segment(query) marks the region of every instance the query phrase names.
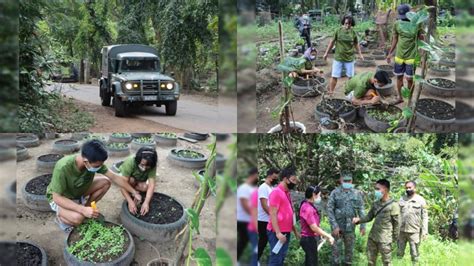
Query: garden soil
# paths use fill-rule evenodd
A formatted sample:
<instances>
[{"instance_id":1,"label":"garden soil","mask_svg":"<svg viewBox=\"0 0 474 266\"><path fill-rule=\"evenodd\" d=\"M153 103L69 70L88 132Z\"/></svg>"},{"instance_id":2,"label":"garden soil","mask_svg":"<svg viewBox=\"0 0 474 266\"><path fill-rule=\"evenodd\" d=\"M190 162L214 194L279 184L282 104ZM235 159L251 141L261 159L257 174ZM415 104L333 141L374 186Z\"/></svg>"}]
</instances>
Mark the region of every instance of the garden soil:
<instances>
[{"instance_id":1,"label":"garden soil","mask_svg":"<svg viewBox=\"0 0 474 266\"><path fill-rule=\"evenodd\" d=\"M54 222L54 213L50 212L46 213L28 209L24 204L21 194L17 193L17 220L12 219L11 228L5 227L2 238L15 239L14 231L20 230L16 235L17 239L25 239L33 241L45 249L48 255L49 265L65 265L62 253L65 246L66 235ZM157 147L159 161L157 169L156 191L178 199L187 208L191 206L196 190L192 173L189 169L172 166L166 158L171 148ZM210 251L210 256L215 257L215 204L214 198L210 197L206 202L201 214L201 234L193 238L193 245L205 248ZM41 146L29 149L30 159L18 163L17 172L17 187L21 188L30 179L41 174L36 169L36 158L41 155L51 153L54 140L41 140ZM159 252L161 257L172 258L174 259L177 245L173 242L166 246L158 246L134 237L136 246L135 259L136 265L145 265L149 261L158 257L155 247ZM97 205L106 220L120 224L119 216L123 198L117 185L112 185L111 189ZM210 154L205 145L210 144L210 140L193 144L178 139L178 148L194 149L207 155ZM113 163L123 159L126 157L110 157L105 163L110 168ZM5 185L8 179L14 180L11 174L15 172L14 164L9 176L2 177ZM62 134L61 138L71 138L70 134Z\"/></svg>"}]
</instances>

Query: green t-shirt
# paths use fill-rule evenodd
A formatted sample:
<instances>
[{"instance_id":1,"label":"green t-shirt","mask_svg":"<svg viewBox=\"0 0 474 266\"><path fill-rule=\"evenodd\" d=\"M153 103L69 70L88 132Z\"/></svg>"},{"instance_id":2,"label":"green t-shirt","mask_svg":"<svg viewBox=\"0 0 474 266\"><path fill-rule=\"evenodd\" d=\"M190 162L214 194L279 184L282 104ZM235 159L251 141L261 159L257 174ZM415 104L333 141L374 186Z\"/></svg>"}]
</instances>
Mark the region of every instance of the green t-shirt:
<instances>
[{"instance_id":1,"label":"green t-shirt","mask_svg":"<svg viewBox=\"0 0 474 266\"><path fill-rule=\"evenodd\" d=\"M90 187L92 183L95 173L90 172L85 168L82 172L77 168L75 159L78 154L72 154L74 155L65 156L57 162L54 168L51 181L47 188L47 193L46 195L49 202L52 202L52 194L53 192L61 195L69 199L78 199L85 194ZM103 165L96 173L105 174L108 170L107 166Z\"/></svg>"},{"instance_id":2,"label":"green t-shirt","mask_svg":"<svg viewBox=\"0 0 474 266\"><path fill-rule=\"evenodd\" d=\"M125 160L122 164L119 169L121 174L122 175L126 177L133 177L136 181L140 182L144 182L149 179L155 178L156 176L156 167L147 170L143 172L139 169L135 162L135 156L131 156Z\"/></svg>"},{"instance_id":3,"label":"green t-shirt","mask_svg":"<svg viewBox=\"0 0 474 266\"><path fill-rule=\"evenodd\" d=\"M373 84L370 83L370 79L374 76L374 72L366 72L364 73L358 74L346 82L345 86L345 90L344 90L346 95L352 91L354 91L354 97L359 99L360 98L361 98L366 94L369 89L373 88Z\"/></svg>"},{"instance_id":4,"label":"green t-shirt","mask_svg":"<svg viewBox=\"0 0 474 266\"><path fill-rule=\"evenodd\" d=\"M310 60L305 58L305 61L304 66L305 70L311 70L313 69L313 65L311 61Z\"/></svg>"},{"instance_id":5,"label":"green t-shirt","mask_svg":"<svg viewBox=\"0 0 474 266\"><path fill-rule=\"evenodd\" d=\"M419 34L422 29L420 24L419 29L411 30L403 30L399 25L407 24L406 28L410 28L408 25L411 23L407 21L397 20L393 27L393 32L398 34L398 40L396 48L396 52L395 56L402 59L415 59L416 55L417 43L417 38Z\"/></svg>"},{"instance_id":6,"label":"green t-shirt","mask_svg":"<svg viewBox=\"0 0 474 266\"><path fill-rule=\"evenodd\" d=\"M335 56L335 60L342 62L351 62L355 59L354 55L355 47L358 42L357 36L355 32L352 28L348 30L342 27L335 31L334 38L336 47Z\"/></svg>"}]
</instances>

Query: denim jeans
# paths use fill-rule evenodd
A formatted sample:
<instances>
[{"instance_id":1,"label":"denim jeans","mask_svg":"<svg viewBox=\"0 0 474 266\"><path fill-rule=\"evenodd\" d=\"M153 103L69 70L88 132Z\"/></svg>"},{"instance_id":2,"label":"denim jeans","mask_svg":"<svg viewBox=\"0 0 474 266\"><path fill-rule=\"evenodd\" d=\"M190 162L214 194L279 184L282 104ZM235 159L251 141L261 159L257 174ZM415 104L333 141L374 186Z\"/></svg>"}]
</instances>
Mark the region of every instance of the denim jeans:
<instances>
[{"instance_id":1,"label":"denim jeans","mask_svg":"<svg viewBox=\"0 0 474 266\"><path fill-rule=\"evenodd\" d=\"M287 240L283 245L280 250L278 254L273 253L272 251L275 246L279 240L276 236L276 233L271 231L267 231L268 239L269 239L270 249L269 266L283 266L284 264L284 260L288 251L290 239L290 233L282 233L286 236Z\"/></svg>"},{"instance_id":2,"label":"denim jeans","mask_svg":"<svg viewBox=\"0 0 474 266\"><path fill-rule=\"evenodd\" d=\"M252 249L252 253L251 257L250 266L257 266L258 264L258 233L256 232L250 232L249 230L249 238L251 245Z\"/></svg>"}]
</instances>

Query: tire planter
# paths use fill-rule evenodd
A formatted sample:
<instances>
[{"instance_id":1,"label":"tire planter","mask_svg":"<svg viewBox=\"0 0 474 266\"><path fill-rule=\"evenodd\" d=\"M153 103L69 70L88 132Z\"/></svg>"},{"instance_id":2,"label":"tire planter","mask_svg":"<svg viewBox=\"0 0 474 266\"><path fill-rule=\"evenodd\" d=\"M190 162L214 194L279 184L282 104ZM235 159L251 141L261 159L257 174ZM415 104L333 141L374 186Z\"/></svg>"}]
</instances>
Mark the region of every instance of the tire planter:
<instances>
[{"instance_id":1,"label":"tire planter","mask_svg":"<svg viewBox=\"0 0 474 266\"><path fill-rule=\"evenodd\" d=\"M451 72L451 70L449 68L441 66L431 66L429 70L429 74L434 76L441 77L449 76Z\"/></svg>"},{"instance_id":2,"label":"tire planter","mask_svg":"<svg viewBox=\"0 0 474 266\"><path fill-rule=\"evenodd\" d=\"M297 132L291 132L294 133L306 133L306 128L303 123L295 121L290 121L290 127L294 129L294 131L296 127ZM282 129L281 125L276 125L269 130L268 133L281 133Z\"/></svg>"},{"instance_id":3,"label":"tire planter","mask_svg":"<svg viewBox=\"0 0 474 266\"><path fill-rule=\"evenodd\" d=\"M364 117L364 121L367 127L373 131L379 133L387 133L387 131L391 126L388 121L383 121L376 118L370 115L370 112L366 110L365 113ZM397 112L401 114L402 110L399 108L395 106L389 106L388 108L392 109L391 112L395 113ZM406 120L401 120L398 126L403 126L406 124ZM375 106L376 110L380 106Z\"/></svg>"},{"instance_id":4,"label":"tire planter","mask_svg":"<svg viewBox=\"0 0 474 266\"><path fill-rule=\"evenodd\" d=\"M445 58L444 59L440 59L439 61L439 65L445 66L447 67L454 68L456 67L456 63L453 59Z\"/></svg>"},{"instance_id":5,"label":"tire planter","mask_svg":"<svg viewBox=\"0 0 474 266\"><path fill-rule=\"evenodd\" d=\"M109 138L109 143L129 143L132 141L132 137L129 133L128 136L115 136L112 134Z\"/></svg>"},{"instance_id":6,"label":"tire planter","mask_svg":"<svg viewBox=\"0 0 474 266\"><path fill-rule=\"evenodd\" d=\"M224 169L226 161L226 159L223 154L217 153L215 158L215 162L216 170L220 170Z\"/></svg>"},{"instance_id":7,"label":"tire planter","mask_svg":"<svg viewBox=\"0 0 474 266\"><path fill-rule=\"evenodd\" d=\"M104 145L108 143L108 141L106 137L101 135L93 134L90 135L83 139L83 143L85 143L92 140L97 140L103 143Z\"/></svg>"},{"instance_id":8,"label":"tire planter","mask_svg":"<svg viewBox=\"0 0 474 266\"><path fill-rule=\"evenodd\" d=\"M159 259L154 259L148 262L147 265L148 266L175 266L177 265L173 260L164 258L157 258Z\"/></svg>"},{"instance_id":9,"label":"tire planter","mask_svg":"<svg viewBox=\"0 0 474 266\"><path fill-rule=\"evenodd\" d=\"M474 132L474 108L472 107L468 104L462 101L457 100L456 103L455 113L455 117L456 121L455 120L456 127L454 131L460 133L467 133Z\"/></svg>"},{"instance_id":10,"label":"tire planter","mask_svg":"<svg viewBox=\"0 0 474 266\"><path fill-rule=\"evenodd\" d=\"M0 265L11 265L16 266L16 252L17 242L15 241L4 240L0 241Z\"/></svg>"},{"instance_id":11,"label":"tire planter","mask_svg":"<svg viewBox=\"0 0 474 266\"><path fill-rule=\"evenodd\" d=\"M6 197L11 206L15 207L16 208L16 189L17 184L16 180L10 183L9 183L5 189L5 191Z\"/></svg>"},{"instance_id":12,"label":"tire planter","mask_svg":"<svg viewBox=\"0 0 474 266\"><path fill-rule=\"evenodd\" d=\"M52 172L57 162L58 161L65 156L62 154L46 154L38 157L36 162L38 170Z\"/></svg>"},{"instance_id":13,"label":"tire planter","mask_svg":"<svg viewBox=\"0 0 474 266\"><path fill-rule=\"evenodd\" d=\"M45 138L49 140L55 139L57 136L58 135L54 132L45 132L44 135Z\"/></svg>"},{"instance_id":14,"label":"tire planter","mask_svg":"<svg viewBox=\"0 0 474 266\"><path fill-rule=\"evenodd\" d=\"M361 67L370 67L375 66L375 59L372 57L367 56L363 58L365 59L363 60L357 60L355 63L356 66Z\"/></svg>"},{"instance_id":15,"label":"tire planter","mask_svg":"<svg viewBox=\"0 0 474 266\"><path fill-rule=\"evenodd\" d=\"M324 66L326 66L328 64L326 60L324 60L321 56L320 58L319 56L315 58L313 65L317 67Z\"/></svg>"},{"instance_id":16,"label":"tire planter","mask_svg":"<svg viewBox=\"0 0 474 266\"><path fill-rule=\"evenodd\" d=\"M428 79L422 83L423 88L428 94L441 97L452 97L456 96L456 84L455 82L448 79L440 78L430 78L432 79ZM446 85L446 86L441 87L443 86L437 85L440 83ZM439 82L436 85L431 82Z\"/></svg>"},{"instance_id":17,"label":"tire planter","mask_svg":"<svg viewBox=\"0 0 474 266\"><path fill-rule=\"evenodd\" d=\"M36 147L40 145L40 141L38 137L36 135L32 134L27 134L23 135L19 135L16 137L16 141L17 145L21 145L27 148L34 147Z\"/></svg>"},{"instance_id":18,"label":"tire planter","mask_svg":"<svg viewBox=\"0 0 474 266\"><path fill-rule=\"evenodd\" d=\"M141 219L138 218L131 214L128 209L128 205L126 201L123 201L120 216L123 226L133 234L139 237L158 244L168 244L173 242L176 235L187 225L187 217L183 206L180 202L173 198L161 193L155 192L153 196L152 201L161 199L161 204L150 204L150 211ZM162 223L163 224L147 222L151 219L157 219L157 216L149 216L157 213L160 215L167 211L177 212L177 219L175 220L176 217L168 217L175 214L164 214L169 216L162 219L174 220L172 222ZM173 207L163 206L165 201ZM152 210L153 207L159 209Z\"/></svg>"},{"instance_id":19,"label":"tire planter","mask_svg":"<svg viewBox=\"0 0 474 266\"><path fill-rule=\"evenodd\" d=\"M177 138L176 136L174 137L169 136L160 134L155 134L154 137L154 139L157 145L160 146L172 147L177 145Z\"/></svg>"},{"instance_id":20,"label":"tire planter","mask_svg":"<svg viewBox=\"0 0 474 266\"><path fill-rule=\"evenodd\" d=\"M34 210L46 212L51 212L53 211L50 206L46 196L46 189L49 184L51 180L52 174L46 174L35 177L27 182L22 189L22 193L24 202L27 207Z\"/></svg>"},{"instance_id":21,"label":"tire planter","mask_svg":"<svg viewBox=\"0 0 474 266\"><path fill-rule=\"evenodd\" d=\"M96 263L88 262L80 260L70 253L67 249L70 244L70 239L73 234L77 228L74 228L68 235L65 241L65 247L63 251L63 256L65 261L67 265L72 266L91 266L95 265L106 266L128 266L132 263L135 253L135 246L133 238L130 232L124 227L125 234L129 241L129 245L121 256L108 262ZM106 224L118 225L111 222L105 221Z\"/></svg>"},{"instance_id":22,"label":"tire planter","mask_svg":"<svg viewBox=\"0 0 474 266\"><path fill-rule=\"evenodd\" d=\"M131 143L131 147L133 150L137 150L143 147L148 147L155 148L156 144L157 143L153 140L150 142L146 143L142 143L137 141L139 139L133 139Z\"/></svg>"},{"instance_id":23,"label":"tire planter","mask_svg":"<svg viewBox=\"0 0 474 266\"><path fill-rule=\"evenodd\" d=\"M224 141L228 139L229 135L230 134L218 133L213 134L215 135L217 141Z\"/></svg>"},{"instance_id":24,"label":"tire planter","mask_svg":"<svg viewBox=\"0 0 474 266\"><path fill-rule=\"evenodd\" d=\"M75 132L77 133L73 133L72 132L71 139L79 141L81 141L85 138L89 136L92 133L88 132Z\"/></svg>"},{"instance_id":25,"label":"tire planter","mask_svg":"<svg viewBox=\"0 0 474 266\"><path fill-rule=\"evenodd\" d=\"M77 140L67 139L65 140L59 140L54 142L53 147L53 151L57 153L64 154L70 154L76 152L80 150L80 145L78 141Z\"/></svg>"},{"instance_id":26,"label":"tire planter","mask_svg":"<svg viewBox=\"0 0 474 266\"><path fill-rule=\"evenodd\" d=\"M455 111L454 107L450 104L446 102L440 100L428 98L418 100L416 108L416 116L415 125L422 130L427 131L425 132L442 133L453 132L455 121Z\"/></svg>"},{"instance_id":27,"label":"tire planter","mask_svg":"<svg viewBox=\"0 0 474 266\"><path fill-rule=\"evenodd\" d=\"M194 180L194 186L195 188L199 188L200 186L200 181L196 179L194 175L193 174ZM205 169L202 169L198 171L197 173L200 177L204 177L203 176L205 172Z\"/></svg>"},{"instance_id":28,"label":"tire planter","mask_svg":"<svg viewBox=\"0 0 474 266\"><path fill-rule=\"evenodd\" d=\"M12 241L12 243L15 247L16 252L12 253L16 256L16 265L40 266L48 266L48 258L46 253L44 249L34 243L30 241L24 240L19 240L16 243ZM29 257L32 255L36 257L33 258ZM8 263L4 265L9 265Z\"/></svg>"},{"instance_id":29,"label":"tire planter","mask_svg":"<svg viewBox=\"0 0 474 266\"><path fill-rule=\"evenodd\" d=\"M394 72L394 66L390 65L379 65L376 67L376 71L382 70L388 73L389 77L389 78L393 78L395 76L393 70Z\"/></svg>"},{"instance_id":30,"label":"tire planter","mask_svg":"<svg viewBox=\"0 0 474 266\"><path fill-rule=\"evenodd\" d=\"M207 139L209 135L206 133L184 133L184 137L200 141L203 141Z\"/></svg>"},{"instance_id":31,"label":"tire planter","mask_svg":"<svg viewBox=\"0 0 474 266\"><path fill-rule=\"evenodd\" d=\"M343 99L329 99L327 100L326 100L330 106L336 106L336 108L340 108L341 104L346 104L347 106L343 108L339 114L339 117L343 119L347 122L354 122L357 116L356 108L348 101ZM329 113L322 109L321 103L316 106L315 111L315 118L318 122L322 117L330 117Z\"/></svg>"},{"instance_id":32,"label":"tire planter","mask_svg":"<svg viewBox=\"0 0 474 266\"><path fill-rule=\"evenodd\" d=\"M471 81L463 78L458 78L457 72L456 74L456 86L457 84L456 92L456 96L457 98L466 97L474 97L474 89L472 89L474 86L474 82Z\"/></svg>"},{"instance_id":33,"label":"tire planter","mask_svg":"<svg viewBox=\"0 0 474 266\"><path fill-rule=\"evenodd\" d=\"M293 94L293 95L301 97L314 97L320 95L320 92L325 91L325 90L327 86L327 81L325 78L321 77L316 77L313 79L307 79L309 80L301 79L297 79L292 85L291 90Z\"/></svg>"},{"instance_id":34,"label":"tire planter","mask_svg":"<svg viewBox=\"0 0 474 266\"><path fill-rule=\"evenodd\" d=\"M391 82L382 87L378 87L376 84L375 87L378 93L382 96L389 96L393 94L394 90L394 84L395 83Z\"/></svg>"},{"instance_id":35,"label":"tire planter","mask_svg":"<svg viewBox=\"0 0 474 266\"><path fill-rule=\"evenodd\" d=\"M386 57L384 52L382 51L374 51L371 53L371 57L372 57L376 60L384 60Z\"/></svg>"},{"instance_id":36,"label":"tire planter","mask_svg":"<svg viewBox=\"0 0 474 266\"><path fill-rule=\"evenodd\" d=\"M16 161L18 162L23 161L28 159L29 157L28 149L25 147L21 145L17 145L16 148Z\"/></svg>"},{"instance_id":37,"label":"tire planter","mask_svg":"<svg viewBox=\"0 0 474 266\"><path fill-rule=\"evenodd\" d=\"M114 163L111 168L111 172L112 171L117 174L121 173L120 172L119 167L120 169L120 167L124 161L119 161L115 163Z\"/></svg>"},{"instance_id":38,"label":"tire planter","mask_svg":"<svg viewBox=\"0 0 474 266\"><path fill-rule=\"evenodd\" d=\"M130 147L127 143L126 146L126 147L121 148L107 146L107 148L106 146L109 156L122 157L126 156L130 154Z\"/></svg>"},{"instance_id":39,"label":"tire planter","mask_svg":"<svg viewBox=\"0 0 474 266\"><path fill-rule=\"evenodd\" d=\"M131 135L133 140L134 139L140 138L144 137L148 137L147 138L151 137L152 134L150 133L132 133Z\"/></svg>"},{"instance_id":40,"label":"tire planter","mask_svg":"<svg viewBox=\"0 0 474 266\"><path fill-rule=\"evenodd\" d=\"M197 158L186 158L176 155L179 153L183 151L189 151L189 150L173 148L169 153L168 158L175 165L187 168L196 169L200 169L204 167L206 163L207 159L207 158L204 154L198 153L203 157Z\"/></svg>"}]
</instances>

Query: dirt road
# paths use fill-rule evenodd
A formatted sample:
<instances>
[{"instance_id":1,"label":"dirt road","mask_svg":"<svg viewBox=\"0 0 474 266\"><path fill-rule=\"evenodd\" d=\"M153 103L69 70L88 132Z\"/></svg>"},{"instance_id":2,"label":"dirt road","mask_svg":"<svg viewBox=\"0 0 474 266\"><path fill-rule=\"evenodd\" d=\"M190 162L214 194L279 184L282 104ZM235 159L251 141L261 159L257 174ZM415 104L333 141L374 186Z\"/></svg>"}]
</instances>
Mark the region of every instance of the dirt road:
<instances>
[{"instance_id":1,"label":"dirt road","mask_svg":"<svg viewBox=\"0 0 474 266\"><path fill-rule=\"evenodd\" d=\"M74 98L77 104L81 107L92 114L96 120L95 126L90 131L99 132L124 131L128 132L131 130L138 131L167 131L180 132L184 131L203 132L217 132L228 133L236 131L237 121L236 108L232 101L221 99L197 95L182 95L178 103L178 110L176 116L166 116L164 106L160 107L144 107L134 111L129 117L123 118L115 117L113 108L101 106L99 94L97 85L93 84L61 83L54 83L47 90L58 90L65 95Z\"/></svg>"}]
</instances>

